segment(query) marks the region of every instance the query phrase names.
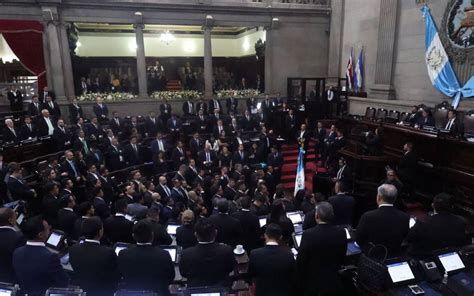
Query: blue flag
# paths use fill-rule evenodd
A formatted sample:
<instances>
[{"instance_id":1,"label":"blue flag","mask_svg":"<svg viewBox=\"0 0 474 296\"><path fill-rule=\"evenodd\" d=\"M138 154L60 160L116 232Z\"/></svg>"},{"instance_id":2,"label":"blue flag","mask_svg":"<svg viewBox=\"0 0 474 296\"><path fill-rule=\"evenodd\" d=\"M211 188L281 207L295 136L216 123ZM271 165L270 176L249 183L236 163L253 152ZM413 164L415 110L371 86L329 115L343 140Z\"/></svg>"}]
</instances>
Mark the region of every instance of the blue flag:
<instances>
[{"instance_id":1,"label":"blue flag","mask_svg":"<svg viewBox=\"0 0 474 296\"><path fill-rule=\"evenodd\" d=\"M300 148L299 151L298 157L297 172L295 182L294 196L296 196L296 195L299 190L303 190L305 189L305 185L304 160L304 156L305 152L303 148Z\"/></svg>"},{"instance_id":2,"label":"blue flag","mask_svg":"<svg viewBox=\"0 0 474 296\"><path fill-rule=\"evenodd\" d=\"M461 88L448 57L439 37L438 31L430 13L429 9L426 5L422 7L422 13L425 20L425 48L426 46L425 59L429 76L433 85L442 93L447 96L453 98L452 106L456 109L458 106L462 96L466 97L470 97L474 96L474 77L471 77L467 83Z\"/></svg>"}]
</instances>

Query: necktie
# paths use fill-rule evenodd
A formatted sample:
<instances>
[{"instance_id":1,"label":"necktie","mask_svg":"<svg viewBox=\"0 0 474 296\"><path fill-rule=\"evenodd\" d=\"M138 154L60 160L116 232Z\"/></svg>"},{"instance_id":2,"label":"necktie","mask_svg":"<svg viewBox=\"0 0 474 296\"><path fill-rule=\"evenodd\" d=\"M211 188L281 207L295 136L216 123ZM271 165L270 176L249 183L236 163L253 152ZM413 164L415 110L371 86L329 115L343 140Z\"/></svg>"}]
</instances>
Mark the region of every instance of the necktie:
<instances>
[{"instance_id":1,"label":"necktie","mask_svg":"<svg viewBox=\"0 0 474 296\"><path fill-rule=\"evenodd\" d=\"M37 103L34 103L35 107L37 110L38 112L39 110L39 108Z\"/></svg>"},{"instance_id":2,"label":"necktie","mask_svg":"<svg viewBox=\"0 0 474 296\"><path fill-rule=\"evenodd\" d=\"M448 122L448 123L445 129L448 130L450 130L454 120L452 119L451 118Z\"/></svg>"},{"instance_id":3,"label":"necktie","mask_svg":"<svg viewBox=\"0 0 474 296\"><path fill-rule=\"evenodd\" d=\"M32 131L31 124L29 124L27 125L29 130L30 130L30 133Z\"/></svg>"},{"instance_id":4,"label":"necktie","mask_svg":"<svg viewBox=\"0 0 474 296\"><path fill-rule=\"evenodd\" d=\"M50 102L49 105L53 110L54 108L54 106L52 102Z\"/></svg>"},{"instance_id":5,"label":"necktie","mask_svg":"<svg viewBox=\"0 0 474 296\"><path fill-rule=\"evenodd\" d=\"M343 172L343 170L345 168L342 168L338 171L337 178L338 179L340 180Z\"/></svg>"},{"instance_id":6,"label":"necktie","mask_svg":"<svg viewBox=\"0 0 474 296\"><path fill-rule=\"evenodd\" d=\"M78 173L75 165L73 161L70 161L69 163L71 166L74 172L74 174L77 178L78 174Z\"/></svg>"},{"instance_id":7,"label":"necktie","mask_svg":"<svg viewBox=\"0 0 474 296\"><path fill-rule=\"evenodd\" d=\"M10 128L11 132L13 133L16 138L17 136L15 130L12 128Z\"/></svg>"},{"instance_id":8,"label":"necktie","mask_svg":"<svg viewBox=\"0 0 474 296\"><path fill-rule=\"evenodd\" d=\"M160 151L164 151L164 147L163 144L161 140L158 141L159 149Z\"/></svg>"},{"instance_id":9,"label":"necktie","mask_svg":"<svg viewBox=\"0 0 474 296\"><path fill-rule=\"evenodd\" d=\"M152 120L153 124L155 124L155 118L150 119Z\"/></svg>"},{"instance_id":10,"label":"necktie","mask_svg":"<svg viewBox=\"0 0 474 296\"><path fill-rule=\"evenodd\" d=\"M81 139L82 145L83 143L84 150L86 154L89 154L89 149L87 143L84 139Z\"/></svg>"},{"instance_id":11,"label":"necktie","mask_svg":"<svg viewBox=\"0 0 474 296\"><path fill-rule=\"evenodd\" d=\"M206 152L206 161L209 162L210 162L210 156L209 152Z\"/></svg>"},{"instance_id":12,"label":"necktie","mask_svg":"<svg viewBox=\"0 0 474 296\"><path fill-rule=\"evenodd\" d=\"M240 150L240 156L242 160L244 159L243 154L242 150L241 152Z\"/></svg>"},{"instance_id":13,"label":"necktie","mask_svg":"<svg viewBox=\"0 0 474 296\"><path fill-rule=\"evenodd\" d=\"M181 148L178 148L179 151L182 156L183 154L183 152Z\"/></svg>"},{"instance_id":14,"label":"necktie","mask_svg":"<svg viewBox=\"0 0 474 296\"><path fill-rule=\"evenodd\" d=\"M137 144L134 144L132 145L136 155L138 156L138 151L136 145Z\"/></svg>"},{"instance_id":15,"label":"necktie","mask_svg":"<svg viewBox=\"0 0 474 296\"><path fill-rule=\"evenodd\" d=\"M168 187L165 185L163 187L168 197L170 195L170 191Z\"/></svg>"},{"instance_id":16,"label":"necktie","mask_svg":"<svg viewBox=\"0 0 474 296\"><path fill-rule=\"evenodd\" d=\"M204 120L202 114L200 117L201 121L203 121Z\"/></svg>"}]
</instances>

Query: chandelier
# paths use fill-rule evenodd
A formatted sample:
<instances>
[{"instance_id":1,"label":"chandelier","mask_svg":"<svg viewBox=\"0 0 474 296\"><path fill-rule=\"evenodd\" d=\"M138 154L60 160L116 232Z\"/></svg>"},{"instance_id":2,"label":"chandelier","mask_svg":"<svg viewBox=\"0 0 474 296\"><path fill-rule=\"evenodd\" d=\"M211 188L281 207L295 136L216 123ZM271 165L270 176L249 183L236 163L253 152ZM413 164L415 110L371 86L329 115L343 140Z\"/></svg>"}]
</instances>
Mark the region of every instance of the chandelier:
<instances>
[{"instance_id":1,"label":"chandelier","mask_svg":"<svg viewBox=\"0 0 474 296\"><path fill-rule=\"evenodd\" d=\"M162 32L159 38L160 41L166 45L168 45L173 42L176 38L175 37L169 30L166 30Z\"/></svg>"}]
</instances>

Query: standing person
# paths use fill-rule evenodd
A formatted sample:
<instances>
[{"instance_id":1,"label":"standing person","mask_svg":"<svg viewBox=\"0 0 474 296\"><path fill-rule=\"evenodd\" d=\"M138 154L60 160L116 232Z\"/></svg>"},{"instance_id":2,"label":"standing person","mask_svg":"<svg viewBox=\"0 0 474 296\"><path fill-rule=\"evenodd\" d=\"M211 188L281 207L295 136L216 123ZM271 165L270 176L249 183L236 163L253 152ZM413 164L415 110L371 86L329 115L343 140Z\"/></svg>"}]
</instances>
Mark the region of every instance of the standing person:
<instances>
[{"instance_id":1,"label":"standing person","mask_svg":"<svg viewBox=\"0 0 474 296\"><path fill-rule=\"evenodd\" d=\"M10 102L10 105L11 111L21 111L23 108L23 95L19 89L14 85L12 85L11 87L10 85L10 90L8 93L8 97L7 97Z\"/></svg>"},{"instance_id":2,"label":"standing person","mask_svg":"<svg viewBox=\"0 0 474 296\"><path fill-rule=\"evenodd\" d=\"M25 244L24 238L21 232L15 229L17 216L13 210L9 208L0 208L0 282L14 282L14 273L12 263L12 257L15 249Z\"/></svg>"},{"instance_id":3,"label":"standing person","mask_svg":"<svg viewBox=\"0 0 474 296\"><path fill-rule=\"evenodd\" d=\"M290 296L294 294L295 290L296 268L293 252L281 246L277 243L282 240L282 232L280 227L276 224L271 224L266 227L265 236L266 246L252 251L249 262L249 274L254 280L256 287L256 296Z\"/></svg>"},{"instance_id":4,"label":"standing person","mask_svg":"<svg viewBox=\"0 0 474 296\"><path fill-rule=\"evenodd\" d=\"M15 250L12 261L14 270L19 283L22 288L22 292L34 295L44 294L49 287L67 287L69 279L60 262L58 255L50 251L46 248L45 244L50 234L50 227L44 218L37 216L31 218L26 221L23 230L25 236L27 240L26 245Z\"/></svg>"},{"instance_id":5,"label":"standing person","mask_svg":"<svg viewBox=\"0 0 474 296\"><path fill-rule=\"evenodd\" d=\"M298 278L300 280L301 294L306 296L321 295L344 295L342 288L342 283L339 277L339 270L344 261L347 247L347 240L344 228L329 224L335 215L332 206L327 202L321 202L316 206L315 217L317 226L307 230L303 234L297 258Z\"/></svg>"}]
</instances>

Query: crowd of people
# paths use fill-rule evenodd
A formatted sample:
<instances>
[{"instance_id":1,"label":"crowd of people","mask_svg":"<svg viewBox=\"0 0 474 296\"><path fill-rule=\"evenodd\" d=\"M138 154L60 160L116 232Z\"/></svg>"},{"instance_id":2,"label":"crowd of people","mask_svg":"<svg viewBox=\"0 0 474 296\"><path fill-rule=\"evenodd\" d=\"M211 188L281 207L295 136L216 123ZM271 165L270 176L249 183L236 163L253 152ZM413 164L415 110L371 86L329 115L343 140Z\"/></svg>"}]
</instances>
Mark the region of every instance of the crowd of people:
<instances>
[{"instance_id":1,"label":"crowd of people","mask_svg":"<svg viewBox=\"0 0 474 296\"><path fill-rule=\"evenodd\" d=\"M42 100L34 97L20 131L7 119L4 137L13 142L36 137L47 137L54 151L65 151L60 159L53 157L41 174L39 190L32 189L23 179L21 164L0 162L5 178L3 202L20 201L25 204L22 213L25 217L21 225L17 225L17 212L8 208L0 208L0 281L19 283L23 291L33 295L43 293L50 286L67 286L70 282L69 275L63 270L58 257L44 246L52 228L61 230L66 234L73 274L72 283L78 284L90 295L112 295L119 285L128 289L152 290L164 295L170 294L168 288L176 274L169 254L156 246L172 244L173 239L166 231L166 225L180 225L176 232L176 244L184 249L178 266L189 287L212 286L230 286L229 274L236 266L233 249L241 244L249 256L249 281L255 283L257 295L344 295L344 289L338 272L346 257L347 240L344 226L350 225L356 229L356 241L365 252L373 244L383 244L392 256L400 255L404 250L401 243L407 239L413 253L421 254L438 247L467 244L466 224L462 219L449 213L449 197L444 194L438 195L433 202L434 216L409 230L409 216L394 206L398 194L397 179L389 176L378 189L376 200L378 208L362 215L358 225L354 225L355 198L351 196L352 178L348 164L337 152L346 144L343 131L334 126L326 127L320 122L309 128L293 109L287 107L283 100L267 96L261 101L249 98L244 113L239 115L238 100L184 101L182 106L183 116L178 116L165 100L159 107L159 113L152 111L144 118L123 118L98 99L93 108L95 116L86 121L81 106L73 100L69 107L71 125L67 125L47 88ZM313 140L321 156L316 160L328 165L333 196L326 199L321 193L302 190L294 196L293 189L285 189L280 182L283 157L273 126L276 120L272 115L278 110L285 112L285 143L296 143L305 150ZM304 231L296 259L290 248L294 247L293 235L295 228L286 212L302 211L305 215L303 226ZM117 255L110 247L119 242L135 244ZM113 173L126 170L127 176L119 180ZM266 217L266 225L261 228L258 217ZM185 130L185 122L191 122L191 130Z\"/></svg>"}]
</instances>

